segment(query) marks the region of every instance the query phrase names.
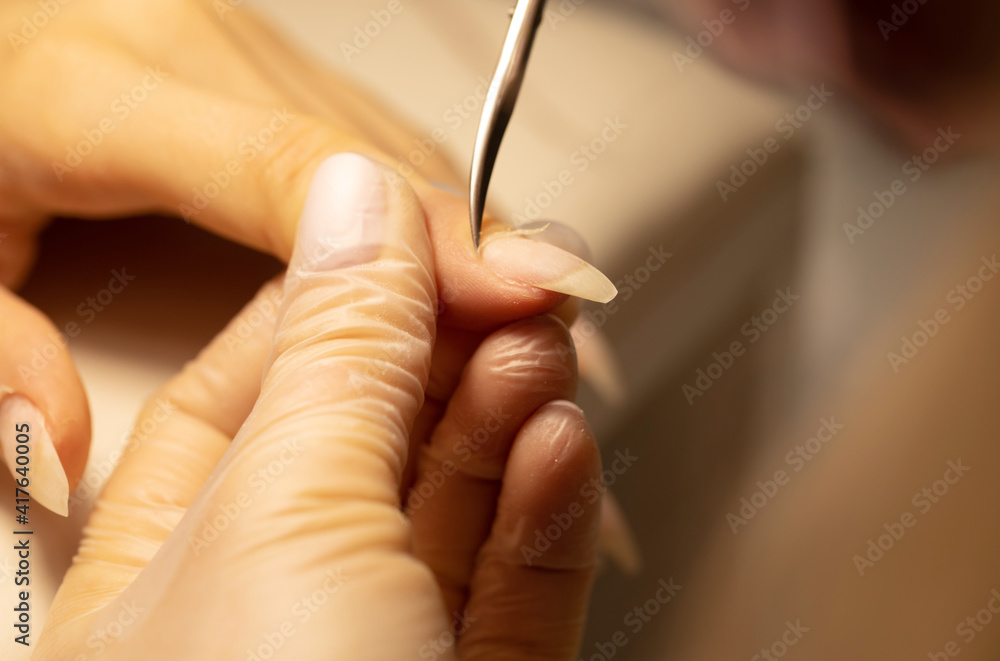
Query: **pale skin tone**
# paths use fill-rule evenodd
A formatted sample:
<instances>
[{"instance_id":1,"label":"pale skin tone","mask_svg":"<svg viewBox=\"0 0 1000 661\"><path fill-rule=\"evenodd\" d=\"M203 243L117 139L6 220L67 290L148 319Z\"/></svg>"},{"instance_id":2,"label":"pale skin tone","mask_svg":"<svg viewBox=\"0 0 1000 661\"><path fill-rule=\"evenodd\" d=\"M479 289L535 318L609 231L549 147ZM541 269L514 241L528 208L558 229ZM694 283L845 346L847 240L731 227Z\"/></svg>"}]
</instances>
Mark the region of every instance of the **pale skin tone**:
<instances>
[{"instance_id":1,"label":"pale skin tone","mask_svg":"<svg viewBox=\"0 0 1000 661\"><path fill-rule=\"evenodd\" d=\"M41 658L72 658L74 652L99 648L104 659L246 658L247 651L281 649L281 658L410 658L433 651L442 659L572 659L580 635L596 554L600 506L591 502L559 542L528 562L521 547L534 545L535 532L576 503L581 486L599 475L600 458L581 411L568 401L575 391L575 363L559 351L569 342L567 327L553 316L538 317L508 326L488 336L470 357L463 348L443 347L432 359L435 301L429 242L412 191L396 176L389 185L389 241L376 262L303 273L303 255L294 256L286 282L267 285L246 313L285 298L281 313L259 325L250 339L233 345L230 328L150 401L144 415L153 420L158 402L170 401L176 409L146 438L135 439L96 505L79 552L59 591L38 651ZM399 493L409 487L423 497L409 502L411 517L401 514ZM409 445L417 451L412 480L405 469Z\"/></svg>"},{"instance_id":2,"label":"pale skin tone","mask_svg":"<svg viewBox=\"0 0 1000 661\"><path fill-rule=\"evenodd\" d=\"M167 658L219 658L217 629L181 651L178 627L190 635L192 624L177 604L225 569L234 587L223 602L199 601L207 620L232 621L233 603L268 604L225 640L240 655L282 624L298 600L320 588L331 595L329 609L317 612L284 649L294 659L313 643L349 654L408 655L447 634L449 615L465 605L476 614L478 592L496 604L496 586L514 584L510 601L528 640L512 640L499 635L518 629L495 612L476 619L448 655L523 658L526 644L542 658L572 658L593 559L590 526L580 525L579 555L549 549L545 556L560 559L573 590L544 584L530 568L499 552L536 529L505 525L520 515L540 522L570 506L559 495L574 494L594 469L592 444L577 413L558 402L573 395L569 380L536 399L541 371L511 387L522 406L514 434L490 455L492 476L514 486L501 492L497 479L487 480L476 498L438 496L413 513L412 528L394 513L404 504L389 497L414 485L413 473L433 470L441 455L401 451L400 435L384 438L381 469L370 474L369 490L347 494L353 504L372 509L374 528L392 543L378 551L363 542L371 532L333 526L359 547L348 549L298 536L324 569L345 567L344 582L312 567L279 584L268 581L287 567L253 554L232 563L241 529L274 527L264 506L248 507L226 535L186 563L170 594L158 592L157 582L219 509L234 501L256 466L272 457L244 451L262 444L287 457L288 448L256 439L287 437L287 428L267 415L274 400L294 396L279 389L246 389L264 370L269 341L262 336L235 357L211 350L166 388L192 405L134 451L108 488L82 554L60 594L45 645L65 645L58 653L69 654L120 616L137 597L151 617L135 627L134 648L108 644L108 658L129 658L162 648ZM0 50L0 98L20 100L0 108L0 280L12 290L28 275L36 232L53 214L99 217L153 211L177 215L245 143L256 155L192 221L211 231L289 260L299 214L312 173L327 155L345 151L361 152L384 162L413 136L405 126L358 92L287 49L263 26L238 11L220 21L209 5L192 1L157 6L109 1L73 3L24 47ZM438 352L400 367L425 385L426 406L402 417L411 444L434 447L428 417L449 435L448 416L478 415L477 400L489 394L474 374L502 350L505 335L496 336L471 356L487 334L518 318L542 314L559 306L562 296L498 280L471 251L464 224L464 202L428 186L423 177L460 185L446 163L434 157L410 181L427 220L436 283L458 283L436 328ZM760 76L799 80L819 70L877 110L910 143L920 146L940 123L957 116L958 96L942 95L948 104L919 111L856 73L843 59L836 39L773 40L759 23L739 23L730 34L743 36L743 43L721 42L714 53ZM29 383L8 370L1 385L27 392L47 415L71 489L84 468L90 428L85 398L68 355L62 351L47 371ZM52 328L45 318L6 290L0 290L4 365L17 365ZM335 484L336 468L326 446L343 438L312 437L315 454L287 469L290 504L311 495L309 486ZM560 448L545 447L532 415L540 409L547 419L570 420L566 446L577 465L562 482L539 484L529 467L552 464ZM554 347L565 341L564 329L550 319L500 331ZM78 165L69 161L66 149L110 117L115 129ZM477 535L450 541L446 523L472 502ZM17 1L0 9L0 33L19 30L21 16L37 11L37 3ZM365 621L385 622L385 604L407 632L390 651L380 628L365 627ZM175 453L193 454L202 470L154 478ZM114 542L140 528L143 546L124 553ZM263 148L247 139L269 126L276 139ZM342 509L314 508L324 530ZM205 373L223 377L213 393L198 390ZM163 488L152 504L136 490L151 483ZM242 434L230 443L258 397L262 403ZM796 15L779 2L761 3L772 15ZM186 508L193 508L181 533L171 533ZM701 641L716 639L693 626L686 634ZM350 398L333 392L316 409ZM261 536L281 554L284 538ZM783 62L806 63L805 71L789 71ZM764 53L753 44L789 45ZM222 389L232 409L219 413ZM411 300L434 301L429 288ZM293 121L271 125L287 109ZM175 48L179 33L186 35L187 49ZM209 477L220 460L228 473ZM458 375L467 364L469 379L458 386ZM560 634L543 638L538 632L554 627ZM195 495L207 483L214 497ZM378 571L367 571L379 551Z\"/></svg>"},{"instance_id":3,"label":"pale skin tone","mask_svg":"<svg viewBox=\"0 0 1000 661\"><path fill-rule=\"evenodd\" d=\"M40 658L70 658L107 639L103 658L241 658L291 617L298 631L281 650L289 658L413 658L427 644L444 658L572 658L578 644L596 557L599 503L577 503L580 486L599 475L599 456L582 414L572 405L577 373L567 327L549 311L566 316L563 294L501 280L483 264L468 238L464 201L430 186L423 177L458 185L447 163L434 158L407 181L387 170L390 243L407 251L383 250L377 273L358 266L265 288L262 297L287 297L286 311L233 353L219 339L159 394L178 403L178 411L129 451L99 500L74 565L59 592L40 645ZM273 133L210 203L190 218L199 226L287 261L291 258L303 202L317 167L332 154L353 151L385 164L414 133L358 91L287 49L269 29L240 11L219 20L209 3L73 2L23 48L0 50L0 96L21 101L0 107L0 241L2 385L29 398L42 412L72 490L85 466L90 432L86 397L65 349L34 379L15 370L54 327L12 292L30 271L37 232L53 214L97 218L154 212L178 215L202 186L266 126ZM443 467L454 447L498 406L509 416L454 471L426 504L405 517L406 495ZM575 526L529 565L520 549L557 514L581 504ZM376 377L351 385L331 376L345 364L367 364L390 341L397 347ZM300 345L291 339L339 323L368 330L346 352L333 340ZM336 284L346 282L351 289L398 302L377 315L350 307ZM243 513L205 549L191 543L233 502ZM274 465L282 467L265 496L244 507L240 498L256 474ZM110 117L115 127L77 164L66 151ZM38 10L32 2L10 2L0 12L1 32L19 31L22 16ZM302 623L294 607L319 589L329 595L329 604ZM125 638L106 637L129 607L144 613ZM393 414L377 425L361 413L367 408ZM136 102L137 85L149 92L145 103ZM439 313L438 296L447 288L447 304ZM163 470L178 461L185 470Z\"/></svg>"}]
</instances>

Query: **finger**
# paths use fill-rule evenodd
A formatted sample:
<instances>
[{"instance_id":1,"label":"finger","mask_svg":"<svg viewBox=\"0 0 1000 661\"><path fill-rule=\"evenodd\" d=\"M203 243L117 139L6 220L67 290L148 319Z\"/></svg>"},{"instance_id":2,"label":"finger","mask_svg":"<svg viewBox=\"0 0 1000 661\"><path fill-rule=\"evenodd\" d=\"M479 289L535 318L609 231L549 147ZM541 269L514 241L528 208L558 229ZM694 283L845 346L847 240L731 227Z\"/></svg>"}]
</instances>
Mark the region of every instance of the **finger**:
<instances>
[{"instance_id":1,"label":"finger","mask_svg":"<svg viewBox=\"0 0 1000 661\"><path fill-rule=\"evenodd\" d=\"M463 277L476 272L460 259L448 261L448 253L439 244L436 248L439 274L448 272L441 295L439 338L435 346L426 402L418 417L410 442L411 456L401 488L403 497L411 489L418 464L412 459L429 440L431 432L444 413L445 404L451 396L468 361L487 333L480 331L469 331L464 328L493 328L503 323L514 308L489 300L480 300L465 293L471 291L491 291L486 278L481 286L462 287ZM537 240L548 243L588 261L591 255L588 245L574 229L554 221L539 221L525 225ZM597 385L602 394L616 395L617 364L607 351L592 351L581 357L581 376L585 372ZM568 297L551 309L551 313L572 327L579 310L579 299ZM561 346L563 355L575 353L571 342ZM598 350L603 346L598 336ZM589 339L592 334L586 334L582 339Z\"/></svg>"},{"instance_id":2,"label":"finger","mask_svg":"<svg viewBox=\"0 0 1000 661\"><path fill-rule=\"evenodd\" d=\"M29 219L23 218L16 221L0 222L0 286L16 291L21 286L28 276L37 254L37 234L43 222L38 219Z\"/></svg>"},{"instance_id":3,"label":"finger","mask_svg":"<svg viewBox=\"0 0 1000 661\"><path fill-rule=\"evenodd\" d=\"M283 86L287 95L295 100L298 107L317 108L317 113L327 118L333 118L363 136L385 154L400 154L412 151L414 138L419 132L400 117L395 116L356 85L350 84L337 74L301 52L251 11L237 11L227 14L225 22L234 38L244 45L243 52L257 53L257 64L266 70L274 84ZM418 169L421 174L433 180L459 186L459 178L439 149L428 156Z\"/></svg>"},{"instance_id":4,"label":"finger","mask_svg":"<svg viewBox=\"0 0 1000 661\"><path fill-rule=\"evenodd\" d=\"M301 236L285 282L285 299L259 401L235 443L225 473L238 485L243 477L282 451L284 441L294 437L309 460L295 463L295 476L273 486L292 500L307 491L320 516L332 513L322 506L331 501L360 500L372 513L363 525L388 521L394 528L400 524L397 491L406 454L406 441L424 397L433 342L436 299L431 251L420 207L403 178L357 154L341 154L328 159L317 172L303 215Z\"/></svg>"},{"instance_id":5,"label":"finger","mask_svg":"<svg viewBox=\"0 0 1000 661\"><path fill-rule=\"evenodd\" d=\"M292 252L297 224L313 174L329 155L355 151L395 167L397 163L358 135L298 110L237 100L211 89L188 84L161 62L136 61L134 53L85 46L81 57L67 57L77 45L70 42L63 48L24 49L21 65L5 83L11 94L32 96L41 113L16 106L5 108L11 125L21 126L22 148L54 163L53 168L23 182L18 192L41 212L101 216L154 211L182 217L220 235L287 260ZM561 293L604 301L614 295L614 287L598 270L572 254L489 221L485 227L482 257L472 246L465 201L434 188L414 174L412 183L427 215L439 265L438 280L451 287L442 291L447 322L488 330L518 318L546 312L562 300ZM95 126L111 127L85 157L69 157L66 146L79 144L81 132ZM128 107L127 122L107 114L124 89L140 88L145 101ZM92 100L75 108L71 122L61 108L64 97ZM48 71L61 84L40 84L36 71Z\"/></svg>"},{"instance_id":6,"label":"finger","mask_svg":"<svg viewBox=\"0 0 1000 661\"><path fill-rule=\"evenodd\" d=\"M260 64L272 71L271 80L291 87L286 91L292 98L309 100L310 106L321 105L323 115L344 118L355 129L385 154L402 154L410 152L419 129L410 126L400 117L396 116L357 86L348 84L335 73L301 53L252 12L238 11L227 16L227 22L236 37L259 53L266 54ZM460 188L463 182L439 149L425 157L417 170L424 179L442 183L452 189ZM554 228L546 232L544 240L586 260L590 259L589 250L579 234L568 228L554 224ZM414 169L409 162L395 161L394 165L405 173ZM546 222L524 224L528 228L546 227ZM451 282L451 278L440 278L444 282Z\"/></svg>"},{"instance_id":7,"label":"finger","mask_svg":"<svg viewBox=\"0 0 1000 661\"><path fill-rule=\"evenodd\" d=\"M59 590L72 598L56 598L45 633L56 640L61 629L76 622L81 614L92 612L111 602L128 586L163 545L230 444L232 438L249 413L256 399L282 295L280 280L267 283L254 298L200 354L147 401L122 452L122 458L97 501L76 557Z\"/></svg>"},{"instance_id":8,"label":"finger","mask_svg":"<svg viewBox=\"0 0 1000 661\"><path fill-rule=\"evenodd\" d=\"M426 211L435 251L442 304L442 323L473 329L491 330L511 321L548 312L564 300L563 294L605 303L616 295L617 289L600 271L565 247L566 227L551 223L516 231L488 216L484 222L480 252L473 247L468 221L467 201L417 180L414 186Z\"/></svg>"},{"instance_id":9,"label":"finger","mask_svg":"<svg viewBox=\"0 0 1000 661\"><path fill-rule=\"evenodd\" d=\"M6 467L37 503L63 516L68 514L69 491L80 481L87 459L90 442L90 416L86 395L66 346L66 340L45 316L4 288L0 287L0 450Z\"/></svg>"},{"instance_id":10,"label":"finger","mask_svg":"<svg viewBox=\"0 0 1000 661\"><path fill-rule=\"evenodd\" d=\"M535 660L557 661L575 659L582 635L596 562L601 498L599 452L581 411L570 402L552 402L543 407L527 422L514 443L505 472L496 517L490 536L478 559L466 613L468 628L457 645L460 659Z\"/></svg>"},{"instance_id":11,"label":"finger","mask_svg":"<svg viewBox=\"0 0 1000 661\"><path fill-rule=\"evenodd\" d=\"M405 503L406 495L413 485L417 471L421 450L429 441L433 432L446 410L448 401L458 384L462 372L472 356L484 338L484 333L464 330L446 326L439 326L437 338L432 353L431 369L425 395L424 404L419 413L410 436L408 460L400 487L400 500Z\"/></svg>"},{"instance_id":12,"label":"finger","mask_svg":"<svg viewBox=\"0 0 1000 661\"><path fill-rule=\"evenodd\" d=\"M321 622L355 621L358 607L390 594L378 612L394 622L394 636L386 637L380 627L352 627L351 640L335 640L327 651L334 656L352 642L362 649L379 649L387 659L413 656L412 641L436 638L447 625L430 572L410 554L410 528L400 511L398 492L407 456L407 441L424 398L434 337L437 300L430 243L419 203L403 178L355 153L332 156L318 169L302 217L297 245L285 282L285 296L258 402L192 509L185 530L211 520L220 504L238 502L252 476L271 464L279 467L262 496L249 502L223 536L187 559L186 570L207 576L221 568L248 597L267 601L247 617L262 626L292 604L271 598L274 572L282 572L297 585L285 584L283 593L295 596L336 566L353 577L341 596L325 605Z\"/></svg>"},{"instance_id":13,"label":"finger","mask_svg":"<svg viewBox=\"0 0 1000 661\"><path fill-rule=\"evenodd\" d=\"M519 429L539 407L554 400L574 397L576 386L576 367L574 353L563 350L570 342L567 327L559 320L549 316L520 321L495 333L485 340L469 363L429 444L423 446L415 483L405 507L414 527L413 553L435 572L449 613L460 612L465 603L476 555L489 535L510 447Z\"/></svg>"}]
</instances>

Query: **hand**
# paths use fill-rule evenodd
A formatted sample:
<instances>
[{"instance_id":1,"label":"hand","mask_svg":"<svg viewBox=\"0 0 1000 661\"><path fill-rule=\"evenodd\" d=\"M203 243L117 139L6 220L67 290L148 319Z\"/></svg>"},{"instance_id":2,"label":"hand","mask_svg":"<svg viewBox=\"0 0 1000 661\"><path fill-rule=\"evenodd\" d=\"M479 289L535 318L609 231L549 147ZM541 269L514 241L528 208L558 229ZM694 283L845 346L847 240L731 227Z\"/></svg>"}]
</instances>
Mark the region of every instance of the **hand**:
<instances>
[{"instance_id":1,"label":"hand","mask_svg":"<svg viewBox=\"0 0 1000 661\"><path fill-rule=\"evenodd\" d=\"M45 659L399 659L409 658L572 659L577 650L597 551L600 457L580 410L566 400L574 395L576 372L567 328L552 316L521 321L489 335L480 345L434 344L436 296L431 248L417 200L403 179L357 155L339 155L320 167L301 222L298 245L283 284L269 283L230 328L280 304L276 327L264 322L235 349L228 329L148 404L139 425L170 401L176 412L130 445L94 509L78 554L56 598L36 656ZM536 535L569 513L572 522L539 546ZM411 479L405 469L411 443L419 466ZM405 517L399 494L412 488Z\"/></svg>"},{"instance_id":2,"label":"hand","mask_svg":"<svg viewBox=\"0 0 1000 661\"><path fill-rule=\"evenodd\" d=\"M0 123L0 284L13 289L27 276L34 255L36 234L52 214L97 218L152 213L182 216L210 231L288 260L308 184L320 163L332 154L351 150L395 166L388 154L401 153L413 133L361 92L293 52L266 27L241 10L218 15L211 0L177 0L168 3L116 0L58 3L58 12L33 33L23 27L40 8L33 0L13 0L0 7L0 33L17 35L0 53ZM557 292L605 300L615 293L610 282L582 260L553 246L506 231L492 219L485 224L482 258L472 249L464 201L436 189L415 173L410 179L429 223L443 308L442 334L492 330L514 318L543 314L564 300ZM10 466L15 446L12 419L30 420L37 432L32 441L33 497L52 510L65 514L68 494L83 473L89 445L90 421L85 394L58 332L44 316L0 286L0 447ZM459 183L446 163L436 154L424 164L422 174L446 183ZM35 352L46 354L46 367L39 371L30 367Z\"/></svg>"}]
</instances>

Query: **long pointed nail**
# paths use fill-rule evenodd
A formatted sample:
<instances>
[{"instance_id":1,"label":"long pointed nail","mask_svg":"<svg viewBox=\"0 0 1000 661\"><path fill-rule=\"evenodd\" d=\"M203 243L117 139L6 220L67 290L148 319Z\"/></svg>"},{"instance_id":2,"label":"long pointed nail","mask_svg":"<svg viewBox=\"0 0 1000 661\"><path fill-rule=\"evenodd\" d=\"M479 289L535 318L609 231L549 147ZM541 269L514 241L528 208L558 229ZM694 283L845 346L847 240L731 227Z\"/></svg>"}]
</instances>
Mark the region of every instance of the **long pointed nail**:
<instances>
[{"instance_id":1,"label":"long pointed nail","mask_svg":"<svg viewBox=\"0 0 1000 661\"><path fill-rule=\"evenodd\" d=\"M20 394L7 394L0 402L0 449L9 470L16 481L28 477L28 486L26 490L37 503L62 516L68 516L69 486L67 476L55 448L41 412L30 400ZM18 452L18 446L27 446L27 453ZM18 457L28 457L19 464Z\"/></svg>"},{"instance_id":2,"label":"long pointed nail","mask_svg":"<svg viewBox=\"0 0 1000 661\"><path fill-rule=\"evenodd\" d=\"M641 569L642 561L638 546L625 516L611 491L606 491L602 500L600 543L601 550L609 556L622 572L628 575L637 575Z\"/></svg>"},{"instance_id":3,"label":"long pointed nail","mask_svg":"<svg viewBox=\"0 0 1000 661\"><path fill-rule=\"evenodd\" d=\"M612 300L617 294L617 290L611 281L596 268L584 260L554 245L530 238L530 233L516 230L510 230L492 234L484 240L481 252L484 263L502 279L519 284L532 286L602 303Z\"/></svg>"},{"instance_id":4,"label":"long pointed nail","mask_svg":"<svg viewBox=\"0 0 1000 661\"><path fill-rule=\"evenodd\" d=\"M578 368L581 379L589 383L605 403L614 406L620 406L625 400L627 391L620 364L605 335L584 317L578 317L570 329L577 351Z\"/></svg>"}]
</instances>

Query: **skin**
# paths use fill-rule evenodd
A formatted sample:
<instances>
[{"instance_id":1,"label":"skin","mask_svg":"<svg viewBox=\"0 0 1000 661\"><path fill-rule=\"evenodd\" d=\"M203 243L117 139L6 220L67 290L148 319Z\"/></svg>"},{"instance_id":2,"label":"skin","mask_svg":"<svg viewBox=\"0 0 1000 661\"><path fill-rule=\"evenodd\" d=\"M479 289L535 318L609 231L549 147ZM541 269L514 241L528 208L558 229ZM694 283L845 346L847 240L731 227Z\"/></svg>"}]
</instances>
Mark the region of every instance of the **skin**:
<instances>
[{"instance_id":1,"label":"skin","mask_svg":"<svg viewBox=\"0 0 1000 661\"><path fill-rule=\"evenodd\" d=\"M203 559L184 563L184 536L210 522L218 506L282 445L259 441L291 435L274 401L297 396L275 389L245 390L265 368L266 341L234 363L210 349L168 388L191 406L134 451L108 488L79 559L61 593L44 645L57 658L85 646L136 598L151 615L130 631L129 640L108 640L108 658L132 658L162 649L167 658L240 654L287 611L280 610L326 580L308 564L349 567L356 581L321 615L282 650L293 658L305 658L316 645L357 656L375 651L407 656L446 632L450 613L463 604L485 625L464 630L457 654L523 658L523 649L539 649L539 658L571 658L592 556L555 548L545 554L570 560L557 575L570 586L546 584L545 574L520 565L509 549L570 504L563 500L593 468L581 419L558 400L567 396L558 384L539 401L530 399L542 382L528 380L511 391L515 401L532 401L516 412L521 430L479 450L488 475L462 475L477 498L442 497L413 512L412 534L387 514L404 504L396 500L448 458L439 453L489 392L476 393L477 368L504 354L501 346L533 346L518 337L520 327L483 338L509 321L550 311L562 297L505 283L483 268L468 246L462 201L430 188L419 174L410 180L426 217L437 283L461 283L438 321L435 353L420 339L417 362L399 367L426 385L424 405L398 403L413 452L400 437L383 442L381 473L366 482L377 489L346 494L352 503L370 509L373 530L357 530L339 501L318 509L309 488L333 483L341 464L323 448L341 446L340 437L313 437L308 467L289 469L281 502L311 504L309 524L296 529L262 505L249 509ZM386 155L411 138L407 129L362 95L291 52L264 27L239 12L220 21L208 4L190 1L160 6L108 1L71 4L24 48L0 54L1 98L32 100L0 108L0 279L13 288L30 268L35 234L53 213L90 217L156 212L176 215L245 142L287 107L294 117L192 221L211 231L288 260L311 173L328 154L357 151L392 165ZM852 21L869 20L855 3L820 2L801 13L794 2L759 2L757 20L736 25L712 52L746 73L784 83L828 79L851 93L908 144L923 146L939 125L955 122L975 137L962 144L990 144L991 128L981 118L996 106L983 83L995 80L996 68L973 71L961 82L931 71L916 87L892 70L869 67L880 55L847 45ZM44 408L72 485L82 472L90 432L86 401L68 355L62 352L42 380L18 383L13 372L1 375ZM53 331L49 321L7 291L0 297L5 365L17 365L34 341ZM286 569L272 557L232 542L250 535L280 555L284 544L323 549L287 582L273 580ZM233 603L264 603L279 610L257 610L224 638L200 629L188 604L196 599L210 623L232 620ZM117 122L98 147L69 173L52 170L85 134L110 116ZM674 9L692 29L726 4L675 2ZM38 10L34 2L14 1L0 10L0 28L18 31L21 17ZM699 623L715 621L722 606L749 602L736 588L706 605ZM554 464L558 457L573 467L563 481L539 482L531 467ZM692 655L707 639L738 648L736 635L714 640L709 627L688 628ZM180 457L202 467L181 482L157 469ZM126 99L127 119L114 116L110 103L143 84L150 100ZM390 621L404 631L392 651L372 621ZM422 175L454 184L448 165L432 157ZM204 599L204 586L220 579L233 586L225 599ZM559 448L543 446L553 427L575 430ZM949 10L930 3L920 16L943 10L966 15L975 2ZM168 75L151 90L146 67L159 67ZM541 338L557 331L547 319L527 334ZM549 650L538 631L554 625L559 632ZM750 539L735 555L760 556ZM926 385L948 383L945 372L928 375ZM554 624L545 618L563 606L569 615ZM313 403L318 410L345 399L331 397ZM804 585L785 562L787 583ZM447 522L464 518L476 525L454 529ZM499 586L511 586L510 599L496 599ZM526 641L509 638L527 622ZM174 47L180 34L193 46L182 51ZM342 539L315 537L312 525ZM776 583L766 576L750 595ZM554 594L566 594L567 604L545 601ZM167 575L177 578L166 592L159 588ZM507 603L507 612L476 611ZM259 397L261 414L246 418ZM66 98L74 99L73 113L64 112ZM376 550L371 539L391 540ZM224 475L209 476L221 461ZM248 377L230 383L225 374Z\"/></svg>"},{"instance_id":2,"label":"skin","mask_svg":"<svg viewBox=\"0 0 1000 661\"><path fill-rule=\"evenodd\" d=\"M271 283L195 361L151 399L138 423L153 422L150 435L133 439L97 503L75 560L59 590L36 654L41 658L73 658L74 653L97 651L102 659L245 659L249 650L290 659L362 658L571 659L577 650L596 560L600 502L586 504L572 525L529 563L521 548L575 503L582 485L600 475L600 455L580 410L568 401L576 387L575 361L559 351L569 340L568 328L552 315L524 320L490 334L470 357L432 356L437 301L430 242L411 188L399 177L390 177L387 238L376 261L310 272L297 252L284 283ZM244 342L232 345L234 330L267 301L285 302ZM442 479L439 459L458 444L470 449ZM411 478L405 470L410 444L420 449L419 468ZM469 444L481 425L489 431L486 441ZM155 417L162 400L173 403L170 415ZM375 356L379 370L373 378L362 376ZM404 494L422 493L420 506Z\"/></svg>"},{"instance_id":3,"label":"skin","mask_svg":"<svg viewBox=\"0 0 1000 661\"><path fill-rule=\"evenodd\" d=\"M0 384L26 395L42 410L72 491L83 473L90 439L90 419L85 393L64 346L39 378L25 378L16 367L58 332L48 319L11 293L30 273L38 233L52 215L99 218L155 213L177 215L232 159L241 158L241 169L207 206L189 218L204 229L288 261L298 220L313 172L328 155L351 150L394 167L386 153L399 153L415 133L360 91L293 51L267 27L245 12L234 11L221 20L209 1L185 0L165 4L99 0L68 4L27 44L0 50L0 96L23 101L0 107L0 274L0 318L10 321L0 327ZM435 254L434 271L448 302L438 319L442 339L472 331L480 337L510 321L551 311L567 297L547 291L508 283L486 268L470 244L464 201L430 186L424 176L459 187L455 172L437 154L409 179L423 209ZM15 1L0 7L0 32L21 34L23 17L39 10L35 3ZM112 128L77 166L68 154L103 124ZM262 130L275 128L267 146L256 140ZM484 237L499 227L495 220L486 220ZM72 165L71 171L58 170L54 164ZM182 37L187 48L175 48Z\"/></svg>"},{"instance_id":4,"label":"skin","mask_svg":"<svg viewBox=\"0 0 1000 661\"><path fill-rule=\"evenodd\" d=\"M158 394L178 405L165 421L153 397L137 424L153 418L157 430L134 443L100 498L75 561L56 598L37 654L41 658L69 658L101 648L103 658L242 658L321 585L330 599L280 650L284 658L409 658L458 630L458 644L442 646L438 658L572 658L577 648L596 558L599 504L589 504L574 526L529 566L520 548L573 503L581 485L599 475L599 454L580 411L570 404L577 377L568 329L553 316L566 296L501 280L485 267L469 241L464 201L428 185L425 178L457 184L449 165L436 156L408 180L389 176L391 238L409 252L383 254L379 279L360 266L271 287L260 296L286 298L282 314L231 354L222 335ZM183 215L193 196L249 144L252 154L191 223L286 261L292 257L298 221L314 172L331 153L356 152L387 165L414 134L365 95L292 51L266 27L241 11L218 18L209 2L142 3L95 0L68 4L27 45L0 51L0 97L21 101L0 107L0 277L7 289L0 296L0 381L29 398L41 409L72 489L82 475L90 439L89 413L83 387L64 348L39 379L22 379L15 368L40 340L56 332L50 321L12 293L30 271L37 234L53 214L95 219L146 214ZM433 448L454 446L468 422L496 404L512 417L411 521L401 515L411 488L419 490L433 467ZM206 549L196 554L190 544L274 461L288 469ZM389 339L406 347L358 391L330 377L344 361L365 365ZM347 352L336 341L300 344L289 339L344 318L365 330ZM336 287L347 278L358 295L392 293L400 303L374 319ZM38 5L17 0L0 7L0 33L16 32ZM78 162L69 155L94 128L103 129L100 144ZM432 545L443 534L459 535L452 553L444 558ZM391 425L372 425L364 412L373 408L394 412ZM141 608L126 637L109 635L123 619ZM301 459L288 462L288 439L301 443ZM266 127L274 134L268 145L250 141ZM329 571L346 578L342 588L329 589ZM490 381L507 383L500 402ZM462 535L451 527L457 518L469 523ZM453 629L453 612L468 613ZM488 218L484 237L498 227ZM441 307L438 288L449 290Z\"/></svg>"}]
</instances>

